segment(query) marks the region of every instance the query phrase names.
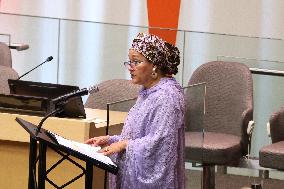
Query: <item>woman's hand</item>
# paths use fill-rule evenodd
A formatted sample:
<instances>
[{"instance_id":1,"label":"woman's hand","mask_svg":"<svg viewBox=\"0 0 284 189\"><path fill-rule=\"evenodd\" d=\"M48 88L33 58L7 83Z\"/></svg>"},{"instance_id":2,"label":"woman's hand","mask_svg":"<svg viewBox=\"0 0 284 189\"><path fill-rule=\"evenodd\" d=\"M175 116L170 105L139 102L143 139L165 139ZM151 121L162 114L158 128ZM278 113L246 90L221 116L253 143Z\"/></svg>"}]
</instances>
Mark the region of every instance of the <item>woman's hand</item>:
<instances>
[{"instance_id":1,"label":"woman's hand","mask_svg":"<svg viewBox=\"0 0 284 189\"><path fill-rule=\"evenodd\" d=\"M103 155L109 155L114 153L118 153L126 149L128 144L128 140L121 140L123 141L119 141L115 143L113 143L110 145L105 147L98 151L99 152L103 153Z\"/></svg>"},{"instance_id":2,"label":"woman's hand","mask_svg":"<svg viewBox=\"0 0 284 189\"><path fill-rule=\"evenodd\" d=\"M108 139L109 141L110 136L106 135L108 136L103 136L95 137L91 138L86 141L85 142L85 143L90 145L93 146L103 146L108 144Z\"/></svg>"}]
</instances>

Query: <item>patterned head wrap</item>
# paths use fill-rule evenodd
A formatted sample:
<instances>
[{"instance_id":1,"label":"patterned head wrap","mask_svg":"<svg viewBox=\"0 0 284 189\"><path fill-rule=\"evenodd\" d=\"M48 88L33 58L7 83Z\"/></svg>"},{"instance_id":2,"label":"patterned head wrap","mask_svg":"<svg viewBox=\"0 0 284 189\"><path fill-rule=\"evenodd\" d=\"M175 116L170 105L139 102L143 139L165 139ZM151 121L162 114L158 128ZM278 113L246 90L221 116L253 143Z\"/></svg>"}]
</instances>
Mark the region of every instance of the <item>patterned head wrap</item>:
<instances>
[{"instance_id":1,"label":"patterned head wrap","mask_svg":"<svg viewBox=\"0 0 284 189\"><path fill-rule=\"evenodd\" d=\"M160 69L162 73L172 75L172 74L176 74L178 71L178 66L180 63L180 55L179 57L180 52L179 52L178 48L167 42L154 35L151 34L139 33L135 39L133 41L132 45L132 49L140 53L156 66Z\"/></svg>"}]
</instances>

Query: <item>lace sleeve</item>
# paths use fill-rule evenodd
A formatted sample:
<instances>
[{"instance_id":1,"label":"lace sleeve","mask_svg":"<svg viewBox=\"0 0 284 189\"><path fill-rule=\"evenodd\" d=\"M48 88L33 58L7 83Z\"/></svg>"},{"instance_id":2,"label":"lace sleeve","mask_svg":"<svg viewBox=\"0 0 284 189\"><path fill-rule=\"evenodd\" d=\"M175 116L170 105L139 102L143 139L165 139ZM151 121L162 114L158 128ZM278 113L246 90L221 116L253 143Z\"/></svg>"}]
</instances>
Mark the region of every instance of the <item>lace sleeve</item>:
<instances>
[{"instance_id":1,"label":"lace sleeve","mask_svg":"<svg viewBox=\"0 0 284 189\"><path fill-rule=\"evenodd\" d=\"M111 144L119 141L120 139L120 135L113 135L112 137L111 135L108 141L108 144Z\"/></svg>"}]
</instances>

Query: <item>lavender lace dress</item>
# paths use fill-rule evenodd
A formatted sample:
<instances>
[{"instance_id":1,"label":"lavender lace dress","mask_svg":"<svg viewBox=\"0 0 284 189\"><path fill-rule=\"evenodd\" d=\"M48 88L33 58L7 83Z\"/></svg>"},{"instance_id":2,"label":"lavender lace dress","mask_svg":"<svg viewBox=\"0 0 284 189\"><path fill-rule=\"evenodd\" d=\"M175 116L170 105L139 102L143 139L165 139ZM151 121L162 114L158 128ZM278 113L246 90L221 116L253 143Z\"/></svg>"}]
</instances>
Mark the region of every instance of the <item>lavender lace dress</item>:
<instances>
[{"instance_id":1,"label":"lavender lace dress","mask_svg":"<svg viewBox=\"0 0 284 189\"><path fill-rule=\"evenodd\" d=\"M111 189L147 189L151 188L160 189L184 189L184 164L183 160L184 142L184 102L183 93L181 88L174 78L162 78L158 84L149 89L142 89L136 103L129 112L124 125L121 135L117 135L111 136L109 144L121 140L128 139L129 143L127 149L123 152L114 155L112 158L119 166L119 171L117 175L110 174L110 182L109 184Z\"/></svg>"}]
</instances>

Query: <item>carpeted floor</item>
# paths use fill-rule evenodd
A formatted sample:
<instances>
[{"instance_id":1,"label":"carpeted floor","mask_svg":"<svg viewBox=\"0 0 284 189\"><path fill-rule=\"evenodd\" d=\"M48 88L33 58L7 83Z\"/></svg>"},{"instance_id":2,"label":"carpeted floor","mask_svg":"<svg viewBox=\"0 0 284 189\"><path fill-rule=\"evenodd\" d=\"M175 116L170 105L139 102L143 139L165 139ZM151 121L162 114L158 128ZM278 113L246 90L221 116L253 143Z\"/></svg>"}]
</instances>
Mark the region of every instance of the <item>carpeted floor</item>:
<instances>
[{"instance_id":1,"label":"carpeted floor","mask_svg":"<svg viewBox=\"0 0 284 189\"><path fill-rule=\"evenodd\" d=\"M240 189L243 187L249 187L251 183L261 183L262 185L262 189L284 189L284 180L272 179L271 178L267 179L263 179L256 177L243 176L226 174L216 173L216 177L215 181L216 185L216 189ZM186 189L201 189L201 178L202 172L197 170L186 170Z\"/></svg>"}]
</instances>

